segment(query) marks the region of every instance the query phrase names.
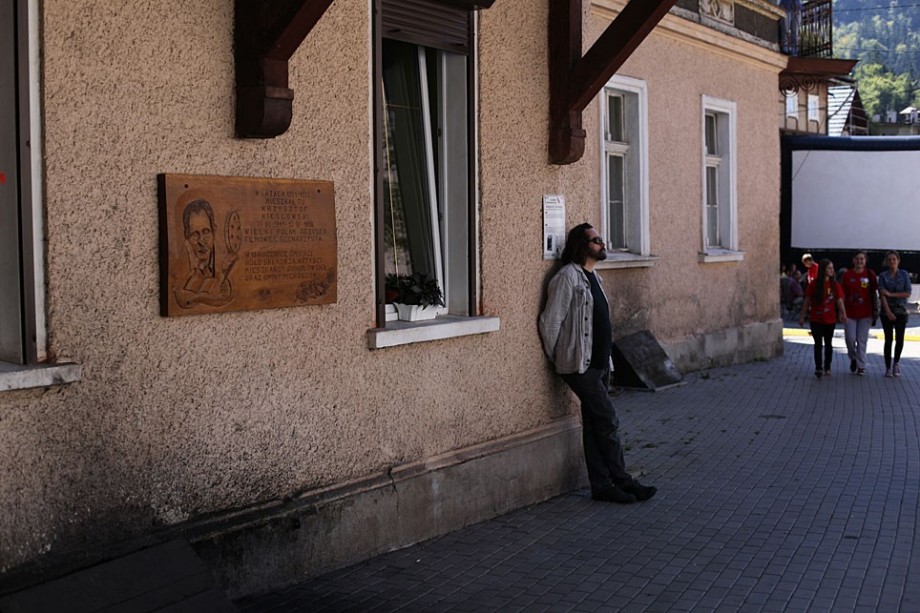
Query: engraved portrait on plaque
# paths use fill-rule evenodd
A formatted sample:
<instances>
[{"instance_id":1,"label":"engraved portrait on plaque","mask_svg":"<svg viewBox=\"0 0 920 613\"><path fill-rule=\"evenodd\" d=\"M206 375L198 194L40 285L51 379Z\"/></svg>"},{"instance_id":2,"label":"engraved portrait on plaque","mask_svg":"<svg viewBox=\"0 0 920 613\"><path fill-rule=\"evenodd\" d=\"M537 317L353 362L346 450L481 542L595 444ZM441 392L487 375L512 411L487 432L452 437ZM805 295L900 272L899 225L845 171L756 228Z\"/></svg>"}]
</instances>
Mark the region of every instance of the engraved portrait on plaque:
<instances>
[{"instance_id":1,"label":"engraved portrait on plaque","mask_svg":"<svg viewBox=\"0 0 920 613\"><path fill-rule=\"evenodd\" d=\"M216 267L215 248L214 244L215 224L213 208L207 200L199 198L184 206L183 221L184 247L188 262L188 273L182 285L173 287L176 303L182 308L188 309L197 304L204 304L217 307L225 305L232 299L232 287L229 274L237 260L236 252L231 252L227 244L228 256L217 271Z\"/></svg>"},{"instance_id":2,"label":"engraved portrait on plaque","mask_svg":"<svg viewBox=\"0 0 920 613\"><path fill-rule=\"evenodd\" d=\"M316 181L168 174L159 175L161 273L161 314L170 316L332 303L336 302L337 258L333 183L325 181Z\"/></svg>"}]
</instances>

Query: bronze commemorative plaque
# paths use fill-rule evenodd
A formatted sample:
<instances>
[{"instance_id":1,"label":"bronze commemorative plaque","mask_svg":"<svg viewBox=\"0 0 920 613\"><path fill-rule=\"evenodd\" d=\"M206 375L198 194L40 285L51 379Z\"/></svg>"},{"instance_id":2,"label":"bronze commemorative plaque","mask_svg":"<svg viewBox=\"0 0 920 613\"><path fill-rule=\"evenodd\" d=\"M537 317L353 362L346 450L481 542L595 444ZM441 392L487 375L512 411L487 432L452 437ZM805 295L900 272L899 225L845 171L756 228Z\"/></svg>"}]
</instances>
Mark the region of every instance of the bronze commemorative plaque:
<instances>
[{"instance_id":1,"label":"bronze commemorative plaque","mask_svg":"<svg viewBox=\"0 0 920 613\"><path fill-rule=\"evenodd\" d=\"M333 182L317 181L173 174L159 174L158 181L160 228L160 278L161 314L169 317L186 315L336 303L337 273L337 249Z\"/></svg>"}]
</instances>

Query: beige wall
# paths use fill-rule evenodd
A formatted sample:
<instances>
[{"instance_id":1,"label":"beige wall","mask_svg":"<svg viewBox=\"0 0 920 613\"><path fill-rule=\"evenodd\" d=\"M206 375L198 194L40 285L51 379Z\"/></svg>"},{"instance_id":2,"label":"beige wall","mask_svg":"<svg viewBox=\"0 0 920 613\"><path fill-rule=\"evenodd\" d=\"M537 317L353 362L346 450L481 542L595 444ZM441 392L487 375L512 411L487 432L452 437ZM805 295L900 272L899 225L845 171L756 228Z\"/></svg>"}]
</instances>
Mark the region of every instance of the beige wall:
<instances>
[{"instance_id":1,"label":"beige wall","mask_svg":"<svg viewBox=\"0 0 920 613\"><path fill-rule=\"evenodd\" d=\"M292 60L290 82L295 94L293 126L273 140L237 140L233 135L232 3L176 2L99 3L91 0L44 0L42 20L48 345L53 357L82 364L82 380L68 386L0 393L0 572L45 555L144 534L149 530L383 472L388 468L528 431L575 413L558 380L547 370L536 332L541 286L551 264L541 259L541 195L565 194L568 222L600 221L596 103L584 113L589 145L583 162L561 167L547 164L546 5L525 0L501 0L480 19L480 241L482 314L501 317L499 332L372 351L367 349L366 330L374 325L374 299L368 2L364 0L335 1ZM665 31L653 34L620 72L649 82L651 247L658 260L652 269L604 272L618 334L648 328L665 342L679 344L712 332L775 319L777 309L779 152L776 119L776 67L770 62L732 59L735 50L707 51L707 44ZM167 172L331 180L335 182L339 269L338 302L332 305L167 319L159 316L156 175ZM743 262L698 264L700 216L700 98L703 94L737 101L739 231ZM603 18L593 16L590 31L599 33Z\"/></svg>"},{"instance_id":2,"label":"beige wall","mask_svg":"<svg viewBox=\"0 0 920 613\"><path fill-rule=\"evenodd\" d=\"M651 253L659 257L653 268L605 272L618 334L625 334L648 328L662 341L676 342L689 337L713 332L722 328L768 321L777 314L776 262L778 257L779 133L775 122L778 75L785 58L751 44L717 39L711 42L709 30L669 15L617 72L647 82L649 102L649 196ZM743 262L700 263L702 211L702 157L701 128L703 95L733 101L737 106L737 190L739 249L744 252ZM594 104L585 115L588 137L598 133L598 113ZM592 143L585 156L594 168L598 164L599 146ZM600 12L591 22L598 35L610 17ZM592 201L583 214L592 219L599 219Z\"/></svg>"}]
</instances>

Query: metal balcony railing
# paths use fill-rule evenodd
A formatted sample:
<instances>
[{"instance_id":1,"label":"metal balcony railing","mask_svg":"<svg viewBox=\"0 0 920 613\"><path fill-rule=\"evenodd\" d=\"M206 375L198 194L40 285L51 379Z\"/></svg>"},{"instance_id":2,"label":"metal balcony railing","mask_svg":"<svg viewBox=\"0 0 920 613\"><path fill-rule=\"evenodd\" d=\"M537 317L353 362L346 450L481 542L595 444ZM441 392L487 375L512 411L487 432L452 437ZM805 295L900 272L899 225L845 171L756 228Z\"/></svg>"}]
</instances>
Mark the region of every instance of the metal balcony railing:
<instances>
[{"instance_id":1,"label":"metal balcony railing","mask_svg":"<svg viewBox=\"0 0 920 613\"><path fill-rule=\"evenodd\" d=\"M786 9L787 15L783 23L782 42L783 52L789 55L800 57L820 57L829 58L833 56L833 27L832 0L780 0L779 4Z\"/></svg>"}]
</instances>

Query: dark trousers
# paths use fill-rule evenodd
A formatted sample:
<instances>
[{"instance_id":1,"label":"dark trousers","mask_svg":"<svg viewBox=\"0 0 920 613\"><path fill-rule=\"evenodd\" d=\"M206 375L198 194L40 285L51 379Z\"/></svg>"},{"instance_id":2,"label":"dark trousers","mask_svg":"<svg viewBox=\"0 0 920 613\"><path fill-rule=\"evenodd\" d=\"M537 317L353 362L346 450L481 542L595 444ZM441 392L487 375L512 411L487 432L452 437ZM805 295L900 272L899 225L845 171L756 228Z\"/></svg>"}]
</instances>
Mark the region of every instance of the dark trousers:
<instances>
[{"instance_id":1,"label":"dark trousers","mask_svg":"<svg viewBox=\"0 0 920 613\"><path fill-rule=\"evenodd\" d=\"M584 373L560 375L580 400L583 425L583 445L589 481L593 492L609 489L613 484L619 485L631 482L632 478L626 471L622 445L619 435L619 422L612 401L609 396L607 385L609 378L609 370L590 368Z\"/></svg>"},{"instance_id":2,"label":"dark trousers","mask_svg":"<svg viewBox=\"0 0 920 613\"><path fill-rule=\"evenodd\" d=\"M899 362L904 344L905 329L908 321L908 316L906 313L902 314L896 314L894 321L889 320L886 315L882 312L881 319L884 332L884 356L886 368L891 368L892 362L892 337L895 336L895 347L894 362Z\"/></svg>"},{"instance_id":3,"label":"dark trousers","mask_svg":"<svg viewBox=\"0 0 920 613\"><path fill-rule=\"evenodd\" d=\"M815 322L811 322L810 325L814 342L814 360L816 370L830 370L833 354L832 341L836 323L827 324ZM822 347L823 349L823 368L822 365Z\"/></svg>"}]
</instances>

